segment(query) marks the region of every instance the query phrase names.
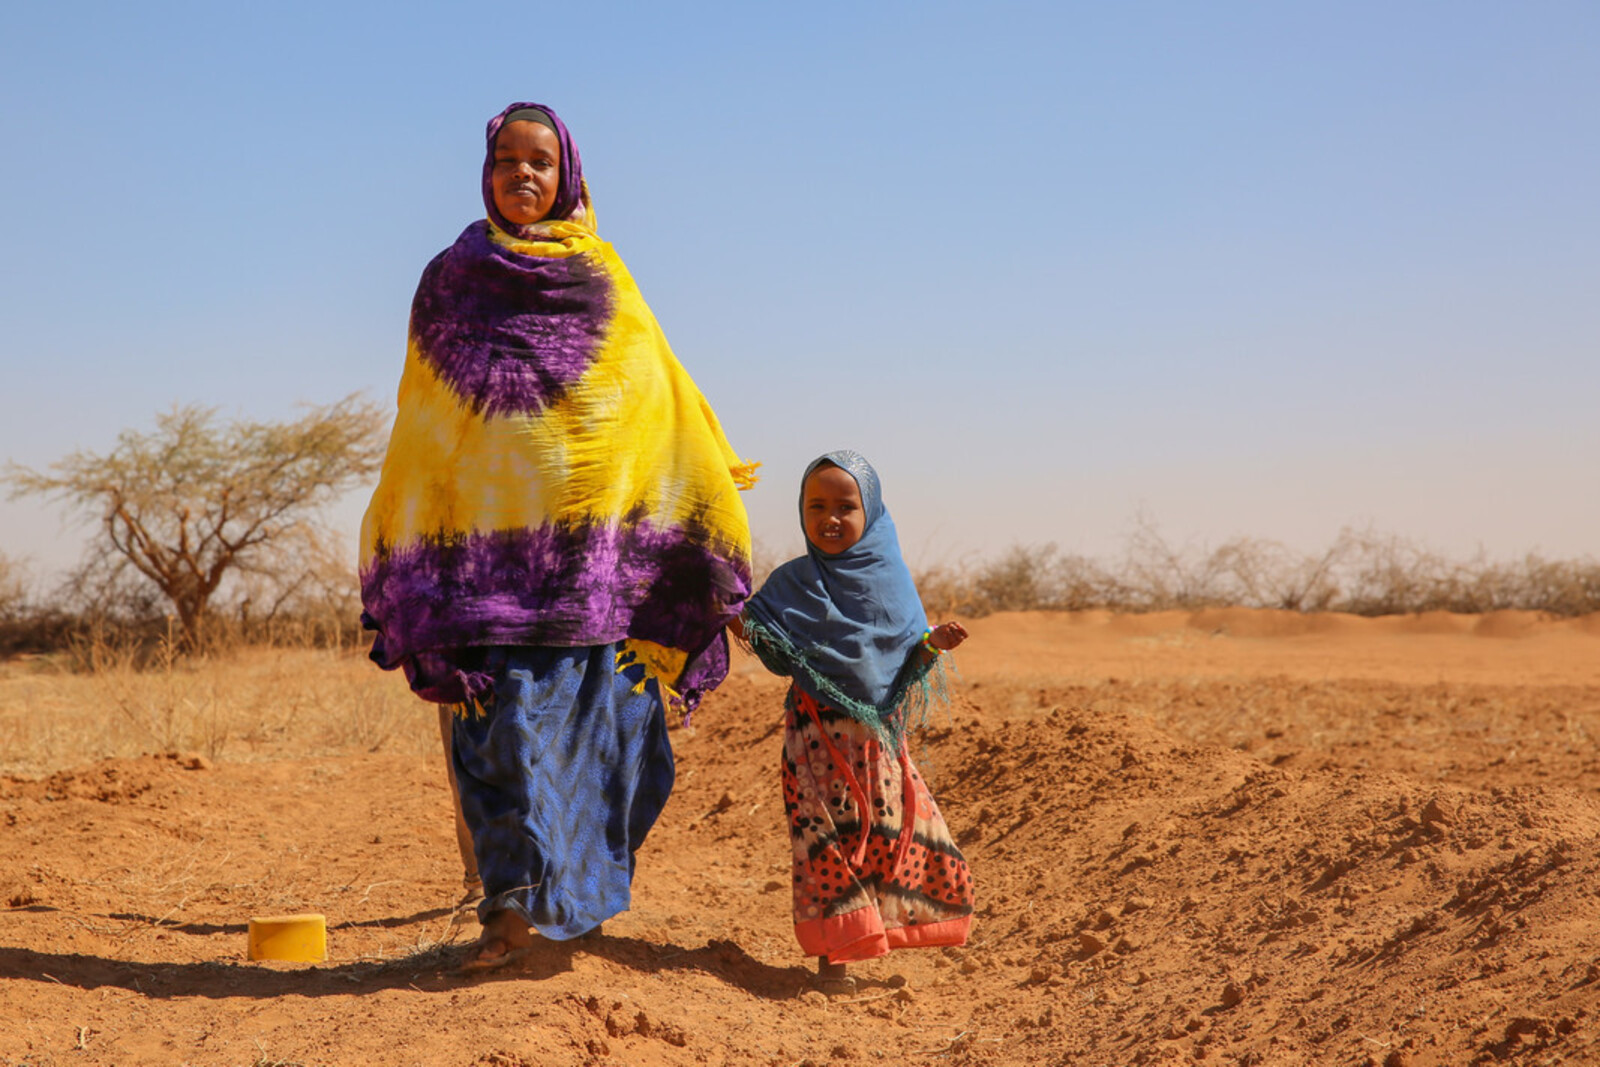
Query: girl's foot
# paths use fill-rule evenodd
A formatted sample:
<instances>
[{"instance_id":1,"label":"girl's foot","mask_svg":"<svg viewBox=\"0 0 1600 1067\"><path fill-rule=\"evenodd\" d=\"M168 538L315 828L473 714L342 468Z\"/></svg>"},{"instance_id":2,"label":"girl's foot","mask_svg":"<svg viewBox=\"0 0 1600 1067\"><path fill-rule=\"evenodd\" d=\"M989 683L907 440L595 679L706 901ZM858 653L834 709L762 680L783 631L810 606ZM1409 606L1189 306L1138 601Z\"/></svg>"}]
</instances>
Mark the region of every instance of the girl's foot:
<instances>
[{"instance_id":1,"label":"girl's foot","mask_svg":"<svg viewBox=\"0 0 1600 1067\"><path fill-rule=\"evenodd\" d=\"M477 940L473 944L458 970L465 973L491 970L504 967L526 957L533 949L533 937L527 923L512 910L499 910L490 914Z\"/></svg>"},{"instance_id":2,"label":"girl's foot","mask_svg":"<svg viewBox=\"0 0 1600 1067\"><path fill-rule=\"evenodd\" d=\"M814 982L817 989L829 996L848 995L858 991L856 979L848 974L846 963L830 963L826 957L818 957L818 970Z\"/></svg>"}]
</instances>

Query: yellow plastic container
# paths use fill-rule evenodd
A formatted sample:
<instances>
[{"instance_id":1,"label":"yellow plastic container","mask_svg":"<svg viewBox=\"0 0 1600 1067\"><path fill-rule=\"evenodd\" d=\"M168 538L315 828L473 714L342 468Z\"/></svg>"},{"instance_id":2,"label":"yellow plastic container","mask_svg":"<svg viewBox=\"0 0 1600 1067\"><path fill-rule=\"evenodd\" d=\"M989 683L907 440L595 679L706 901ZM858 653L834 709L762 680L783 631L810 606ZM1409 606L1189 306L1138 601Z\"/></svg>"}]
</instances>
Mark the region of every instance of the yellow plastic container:
<instances>
[{"instance_id":1,"label":"yellow plastic container","mask_svg":"<svg viewBox=\"0 0 1600 1067\"><path fill-rule=\"evenodd\" d=\"M249 919L248 956L250 960L274 960L298 962L319 962L326 959L326 923L323 914L301 914L288 916L258 917Z\"/></svg>"}]
</instances>

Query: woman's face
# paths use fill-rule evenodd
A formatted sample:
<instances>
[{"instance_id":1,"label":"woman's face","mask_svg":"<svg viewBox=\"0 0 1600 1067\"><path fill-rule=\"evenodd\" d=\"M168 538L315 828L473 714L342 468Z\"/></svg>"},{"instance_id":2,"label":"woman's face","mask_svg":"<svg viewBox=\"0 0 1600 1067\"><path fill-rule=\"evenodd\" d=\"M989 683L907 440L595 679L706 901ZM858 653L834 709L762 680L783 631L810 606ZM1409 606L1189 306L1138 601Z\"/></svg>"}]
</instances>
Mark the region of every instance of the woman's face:
<instances>
[{"instance_id":1,"label":"woman's face","mask_svg":"<svg viewBox=\"0 0 1600 1067\"><path fill-rule=\"evenodd\" d=\"M802 496L805 534L812 545L830 555L844 552L861 540L865 530L865 512L858 485L851 475L837 466L824 465L812 472L804 482Z\"/></svg>"},{"instance_id":2,"label":"woman's face","mask_svg":"<svg viewBox=\"0 0 1600 1067\"><path fill-rule=\"evenodd\" d=\"M495 206L503 217L515 225L528 225L544 219L551 209L558 195L560 159L560 142L555 132L545 125L529 121L516 121L504 125L497 133L491 182Z\"/></svg>"}]
</instances>

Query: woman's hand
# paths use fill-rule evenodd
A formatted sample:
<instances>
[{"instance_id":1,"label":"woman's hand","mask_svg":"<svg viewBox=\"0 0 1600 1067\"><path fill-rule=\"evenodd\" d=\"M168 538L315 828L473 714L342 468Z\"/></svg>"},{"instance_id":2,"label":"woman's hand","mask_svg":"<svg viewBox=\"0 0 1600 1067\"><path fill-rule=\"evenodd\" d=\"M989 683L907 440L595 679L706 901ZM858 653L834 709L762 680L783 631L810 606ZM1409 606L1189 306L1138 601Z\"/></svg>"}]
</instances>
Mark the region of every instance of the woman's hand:
<instances>
[{"instance_id":1,"label":"woman's hand","mask_svg":"<svg viewBox=\"0 0 1600 1067\"><path fill-rule=\"evenodd\" d=\"M929 645L941 651L947 652L957 647L968 637L968 633L959 622L949 621L933 627L927 638Z\"/></svg>"}]
</instances>

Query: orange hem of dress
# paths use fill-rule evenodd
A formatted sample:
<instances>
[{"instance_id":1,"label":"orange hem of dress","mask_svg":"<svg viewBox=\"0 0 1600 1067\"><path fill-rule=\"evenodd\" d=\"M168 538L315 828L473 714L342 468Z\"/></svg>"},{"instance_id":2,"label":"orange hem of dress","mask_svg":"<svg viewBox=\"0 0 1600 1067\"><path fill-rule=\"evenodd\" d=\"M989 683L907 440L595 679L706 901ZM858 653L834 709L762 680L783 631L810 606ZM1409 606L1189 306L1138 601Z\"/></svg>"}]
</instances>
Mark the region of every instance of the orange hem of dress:
<instances>
[{"instance_id":1,"label":"orange hem of dress","mask_svg":"<svg viewBox=\"0 0 1600 1067\"><path fill-rule=\"evenodd\" d=\"M868 907L838 916L795 923L796 936L805 955L825 956L832 963L859 962L884 956L896 948L958 946L966 943L972 918L968 915L933 923L903 926L885 930L876 909Z\"/></svg>"}]
</instances>

